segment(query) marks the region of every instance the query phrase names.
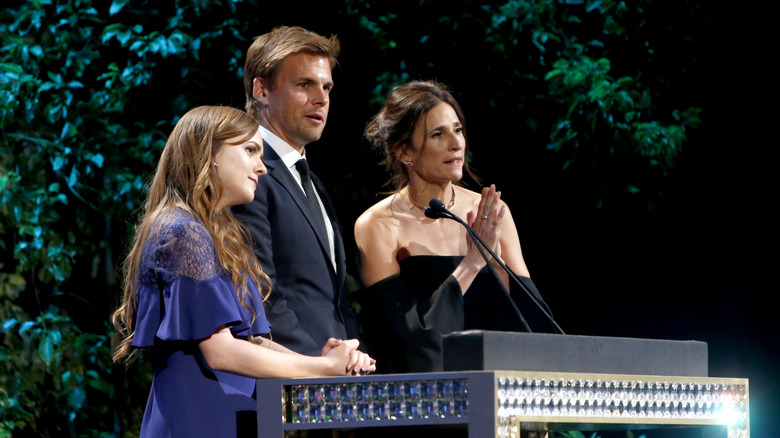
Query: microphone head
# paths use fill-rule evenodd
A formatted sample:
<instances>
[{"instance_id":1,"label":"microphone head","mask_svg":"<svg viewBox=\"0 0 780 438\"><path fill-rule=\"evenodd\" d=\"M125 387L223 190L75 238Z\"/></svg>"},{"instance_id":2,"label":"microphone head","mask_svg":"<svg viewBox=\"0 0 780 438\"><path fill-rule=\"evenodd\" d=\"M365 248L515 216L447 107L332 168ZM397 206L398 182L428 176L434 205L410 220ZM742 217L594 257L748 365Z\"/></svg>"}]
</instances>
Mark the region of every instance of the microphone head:
<instances>
[{"instance_id":1,"label":"microphone head","mask_svg":"<svg viewBox=\"0 0 780 438\"><path fill-rule=\"evenodd\" d=\"M432 208L426 208L424 211L425 216L431 219L437 219L441 217L441 216L438 211L437 211Z\"/></svg>"},{"instance_id":2,"label":"microphone head","mask_svg":"<svg viewBox=\"0 0 780 438\"><path fill-rule=\"evenodd\" d=\"M429 204L431 208L432 209L437 212L446 211L446 209L444 205L440 200L434 198L430 200Z\"/></svg>"}]
</instances>

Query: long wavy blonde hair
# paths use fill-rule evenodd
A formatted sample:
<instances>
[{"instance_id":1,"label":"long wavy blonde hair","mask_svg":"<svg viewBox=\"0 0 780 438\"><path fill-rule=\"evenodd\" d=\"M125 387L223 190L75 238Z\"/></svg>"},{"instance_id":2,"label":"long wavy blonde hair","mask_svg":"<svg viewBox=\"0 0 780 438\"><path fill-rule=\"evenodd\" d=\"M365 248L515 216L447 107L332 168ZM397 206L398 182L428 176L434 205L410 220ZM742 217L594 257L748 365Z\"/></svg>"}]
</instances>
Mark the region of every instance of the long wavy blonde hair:
<instances>
[{"instance_id":1,"label":"long wavy blonde hair","mask_svg":"<svg viewBox=\"0 0 780 438\"><path fill-rule=\"evenodd\" d=\"M113 316L113 322L123 339L113 355L114 362L128 355L128 362L134 355L131 346L134 335L134 320L137 310L136 281L139 275L141 253L155 221L163 214L175 208L182 208L203 224L213 240L221 267L230 275L242 305L250 310L256 316L254 309L245 300L248 294L247 281L255 281L264 300L270 292L271 286L269 277L263 272L255 255L247 244L250 235L246 229L232 214L228 208L216 209L223 192L222 183L212 163L219 149L226 144L241 144L253 137L258 129L258 123L244 112L230 107L202 106L190 110L179 120L168 139L151 182L147 199L143 207L143 215L135 230L132 248L124 262L125 283L122 304Z\"/></svg>"}]
</instances>

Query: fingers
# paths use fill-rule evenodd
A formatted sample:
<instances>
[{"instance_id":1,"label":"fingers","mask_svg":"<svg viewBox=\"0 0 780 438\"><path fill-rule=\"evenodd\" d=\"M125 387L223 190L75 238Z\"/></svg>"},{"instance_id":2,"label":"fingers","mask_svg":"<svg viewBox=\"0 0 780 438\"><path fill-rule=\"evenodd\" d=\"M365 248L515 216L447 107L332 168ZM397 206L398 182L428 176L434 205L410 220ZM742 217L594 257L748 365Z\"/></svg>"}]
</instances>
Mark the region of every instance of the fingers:
<instances>
[{"instance_id":1,"label":"fingers","mask_svg":"<svg viewBox=\"0 0 780 438\"><path fill-rule=\"evenodd\" d=\"M355 349L351 349L349 352L349 358L346 370L349 374L355 375L360 373L366 365L364 362L364 358L365 354Z\"/></svg>"},{"instance_id":2,"label":"fingers","mask_svg":"<svg viewBox=\"0 0 780 438\"><path fill-rule=\"evenodd\" d=\"M495 213L500 197L500 192L497 191L495 185L493 183L488 187L484 187L482 190L478 213L481 219L485 220Z\"/></svg>"},{"instance_id":3,"label":"fingers","mask_svg":"<svg viewBox=\"0 0 780 438\"><path fill-rule=\"evenodd\" d=\"M488 215L489 211L489 207L490 189L495 187L492 184L490 188L484 186L481 192L481 197L476 215L476 222L481 222L485 220Z\"/></svg>"},{"instance_id":4,"label":"fingers","mask_svg":"<svg viewBox=\"0 0 780 438\"><path fill-rule=\"evenodd\" d=\"M499 226L502 222L501 221L505 215L506 211L506 207L507 206L503 205L498 209L498 212L495 217L494 220L494 224L495 226Z\"/></svg>"},{"instance_id":5,"label":"fingers","mask_svg":"<svg viewBox=\"0 0 780 438\"><path fill-rule=\"evenodd\" d=\"M359 341L356 339L350 339L346 340L340 341L348 347L348 349L355 350L359 347Z\"/></svg>"},{"instance_id":6,"label":"fingers","mask_svg":"<svg viewBox=\"0 0 780 438\"><path fill-rule=\"evenodd\" d=\"M501 192L497 191L494 184L488 187L484 187L481 193L481 197L477 211L472 215L467 216L473 218L473 227L476 231L481 233L487 231L498 224L498 220L502 218L504 214L504 206L501 205L500 200Z\"/></svg>"},{"instance_id":7,"label":"fingers","mask_svg":"<svg viewBox=\"0 0 780 438\"><path fill-rule=\"evenodd\" d=\"M376 361L367 355L364 356L367 358L367 364L363 367L359 369L358 370L357 375L365 375L376 371L376 364L375 366Z\"/></svg>"},{"instance_id":8,"label":"fingers","mask_svg":"<svg viewBox=\"0 0 780 438\"><path fill-rule=\"evenodd\" d=\"M361 358L360 356L362 353L354 348L351 348L346 355L348 355L346 369L347 374L354 374L354 370L360 369L361 362Z\"/></svg>"},{"instance_id":9,"label":"fingers","mask_svg":"<svg viewBox=\"0 0 780 438\"><path fill-rule=\"evenodd\" d=\"M473 227L475 224L476 215L473 211L469 210L466 215L466 221L469 225L469 226Z\"/></svg>"},{"instance_id":10,"label":"fingers","mask_svg":"<svg viewBox=\"0 0 780 438\"><path fill-rule=\"evenodd\" d=\"M503 220L508 208L500 201L501 192L496 190L495 184L488 187L483 187L477 210L472 212L467 212L467 218L472 228L483 240L486 246L498 255L500 252L499 244ZM477 243L469 240L469 254L474 253L479 249Z\"/></svg>"},{"instance_id":11,"label":"fingers","mask_svg":"<svg viewBox=\"0 0 780 438\"><path fill-rule=\"evenodd\" d=\"M364 375L377 370L375 365L376 361L367 354L359 351L352 352L358 356L356 364L350 371L354 375Z\"/></svg>"},{"instance_id":12,"label":"fingers","mask_svg":"<svg viewBox=\"0 0 780 438\"><path fill-rule=\"evenodd\" d=\"M321 354L324 355L329 351L337 347L343 343L344 341L339 339L333 338L329 338L326 342L326 344L322 347Z\"/></svg>"},{"instance_id":13,"label":"fingers","mask_svg":"<svg viewBox=\"0 0 780 438\"><path fill-rule=\"evenodd\" d=\"M375 366L376 361L367 354L362 352L357 349L359 345L359 341L354 339L342 341L344 347L349 349L347 353L346 375L363 375L375 371L376 367Z\"/></svg>"}]
</instances>

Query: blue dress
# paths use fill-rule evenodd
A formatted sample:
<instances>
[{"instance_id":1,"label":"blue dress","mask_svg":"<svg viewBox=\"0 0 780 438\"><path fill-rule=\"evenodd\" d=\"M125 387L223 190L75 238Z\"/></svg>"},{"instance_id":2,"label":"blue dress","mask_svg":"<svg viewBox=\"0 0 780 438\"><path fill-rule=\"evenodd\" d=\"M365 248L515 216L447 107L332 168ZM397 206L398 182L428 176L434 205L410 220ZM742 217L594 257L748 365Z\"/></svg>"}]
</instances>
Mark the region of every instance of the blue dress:
<instances>
[{"instance_id":1,"label":"blue dress","mask_svg":"<svg viewBox=\"0 0 780 438\"><path fill-rule=\"evenodd\" d=\"M270 329L257 286L250 280L244 301L253 308L255 315L241 304L229 275L220 266L212 239L203 225L183 210L177 209L161 215L152 227L142 251L136 287L138 305L133 346L148 350L153 363L154 375L141 429L140 437L191 437L195 436L222 437L257 436L255 379L211 369L201 354L197 343L211 335L221 326L228 326L236 338L247 339L248 335L269 334Z\"/></svg>"}]
</instances>

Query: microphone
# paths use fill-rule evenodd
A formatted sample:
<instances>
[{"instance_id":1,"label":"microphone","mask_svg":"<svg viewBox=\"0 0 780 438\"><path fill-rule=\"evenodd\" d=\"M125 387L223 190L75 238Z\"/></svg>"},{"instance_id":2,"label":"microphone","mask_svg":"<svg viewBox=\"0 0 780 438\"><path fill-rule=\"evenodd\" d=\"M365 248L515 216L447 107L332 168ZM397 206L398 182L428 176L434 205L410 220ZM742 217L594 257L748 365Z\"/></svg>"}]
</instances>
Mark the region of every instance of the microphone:
<instances>
[{"instance_id":1,"label":"microphone","mask_svg":"<svg viewBox=\"0 0 780 438\"><path fill-rule=\"evenodd\" d=\"M425 216L432 219L445 218L451 219L459 223L465 227L468 233L477 244L477 248L492 271L492 265L481 247L484 247L510 277L526 294L553 326L558 333L564 334L564 332L545 308L541 304L537 299L517 277L515 273L505 264L473 229L464 221L459 217L448 210L440 200L434 198L430 200L429 207L424 210ZM507 290L502 286L502 290L506 295L521 321L531 333L531 330Z\"/></svg>"},{"instance_id":2,"label":"microphone","mask_svg":"<svg viewBox=\"0 0 780 438\"><path fill-rule=\"evenodd\" d=\"M430 207L425 209L424 212L425 216L432 219L437 219L442 217L446 217L444 212L449 213L449 212L445 207L443 203L439 200L434 198L435 199L431 199L429 203Z\"/></svg>"}]
</instances>

